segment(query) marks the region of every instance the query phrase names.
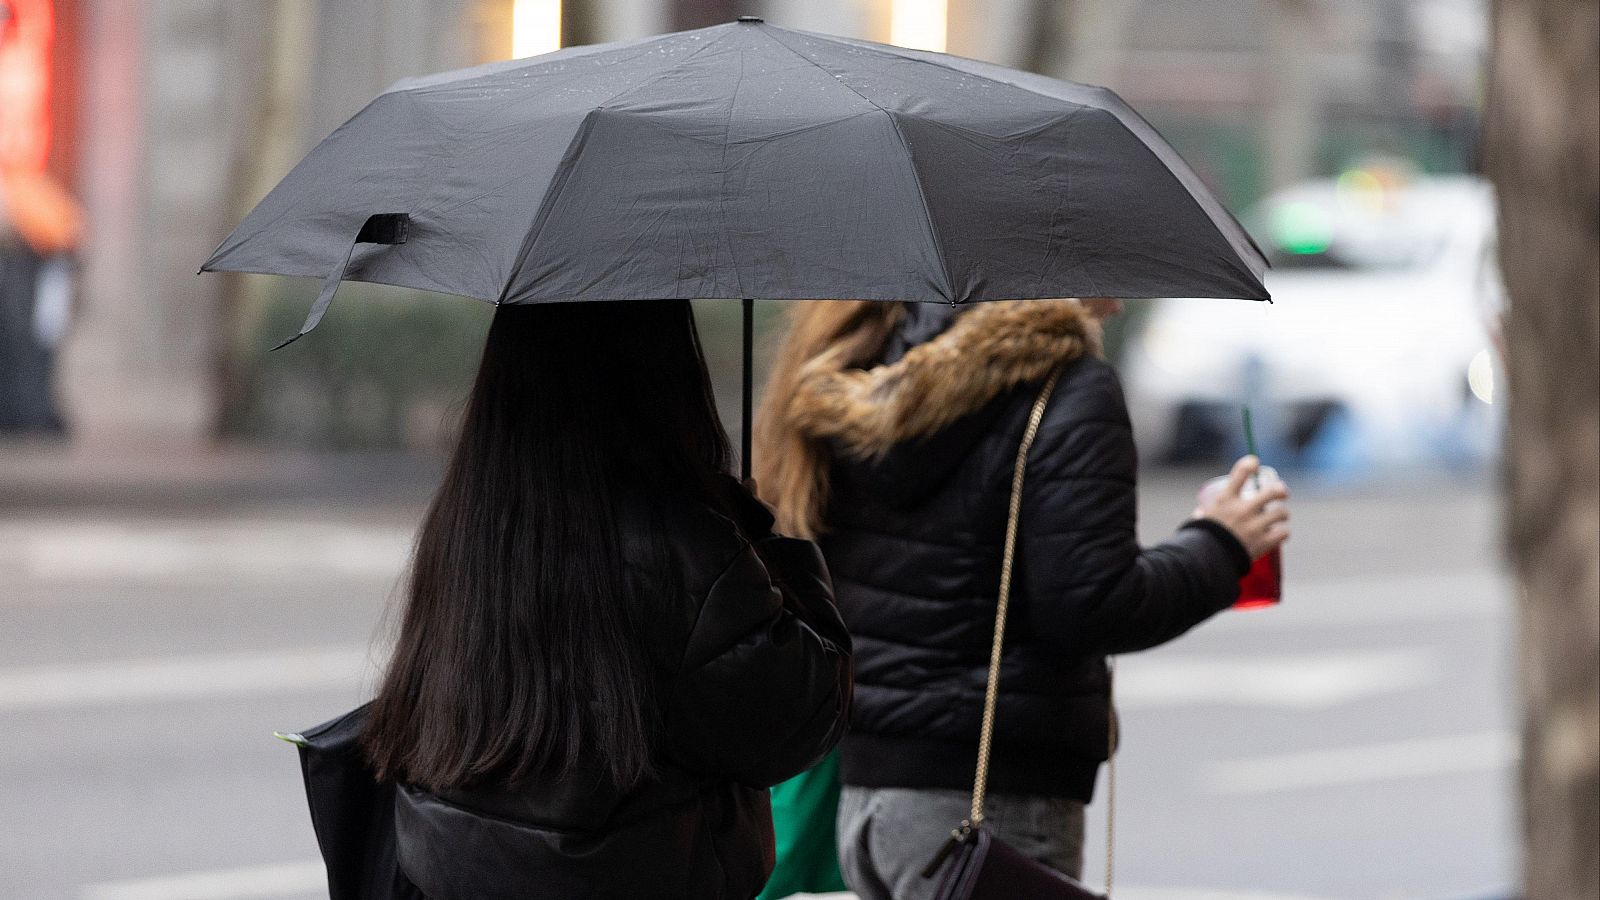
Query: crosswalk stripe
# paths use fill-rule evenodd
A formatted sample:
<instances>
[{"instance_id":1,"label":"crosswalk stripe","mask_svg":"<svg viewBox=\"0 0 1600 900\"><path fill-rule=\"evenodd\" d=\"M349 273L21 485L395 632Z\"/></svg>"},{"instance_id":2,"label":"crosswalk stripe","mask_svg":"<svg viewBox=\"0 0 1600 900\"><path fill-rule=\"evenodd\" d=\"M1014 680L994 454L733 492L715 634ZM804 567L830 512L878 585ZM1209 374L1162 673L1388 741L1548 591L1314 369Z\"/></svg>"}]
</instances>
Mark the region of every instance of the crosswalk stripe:
<instances>
[{"instance_id":1,"label":"crosswalk stripe","mask_svg":"<svg viewBox=\"0 0 1600 900\"><path fill-rule=\"evenodd\" d=\"M1201 785L1211 793L1240 795L1343 786L1389 780L1491 771L1514 765L1520 754L1516 735L1508 730L1403 740L1387 743L1280 754L1221 762L1208 766Z\"/></svg>"},{"instance_id":2,"label":"crosswalk stripe","mask_svg":"<svg viewBox=\"0 0 1600 900\"><path fill-rule=\"evenodd\" d=\"M80 893L82 900L257 900L326 893L327 879L322 861L306 861L194 872L175 875L115 881L86 886Z\"/></svg>"},{"instance_id":3,"label":"crosswalk stripe","mask_svg":"<svg viewBox=\"0 0 1600 900\"><path fill-rule=\"evenodd\" d=\"M0 521L0 576L52 583L86 583L228 577L280 577L288 572L370 579L392 579L404 568L412 540L411 528L335 522L259 519L193 519L154 523L134 521Z\"/></svg>"},{"instance_id":4,"label":"crosswalk stripe","mask_svg":"<svg viewBox=\"0 0 1600 900\"><path fill-rule=\"evenodd\" d=\"M1413 689L1442 681L1446 672L1435 654L1423 647L1373 651L1325 651L1285 655L1228 656L1160 653L1126 658L1118 668L1117 705L1125 710L1206 705L1250 706L1299 710L1323 709L1363 698Z\"/></svg>"},{"instance_id":5,"label":"crosswalk stripe","mask_svg":"<svg viewBox=\"0 0 1600 900\"><path fill-rule=\"evenodd\" d=\"M1512 607L1509 575L1498 569L1480 568L1455 571L1414 572L1380 576L1340 576L1306 579L1289 578L1284 587L1284 602L1277 607L1240 613L1224 613L1203 626L1209 631L1272 631L1428 621L1490 618L1508 614Z\"/></svg>"},{"instance_id":6,"label":"crosswalk stripe","mask_svg":"<svg viewBox=\"0 0 1600 900\"><path fill-rule=\"evenodd\" d=\"M359 646L335 646L197 656L139 659L76 665L53 665L0 670L0 712L22 710L205 697L277 694L358 687L369 672L369 649Z\"/></svg>"}]
</instances>

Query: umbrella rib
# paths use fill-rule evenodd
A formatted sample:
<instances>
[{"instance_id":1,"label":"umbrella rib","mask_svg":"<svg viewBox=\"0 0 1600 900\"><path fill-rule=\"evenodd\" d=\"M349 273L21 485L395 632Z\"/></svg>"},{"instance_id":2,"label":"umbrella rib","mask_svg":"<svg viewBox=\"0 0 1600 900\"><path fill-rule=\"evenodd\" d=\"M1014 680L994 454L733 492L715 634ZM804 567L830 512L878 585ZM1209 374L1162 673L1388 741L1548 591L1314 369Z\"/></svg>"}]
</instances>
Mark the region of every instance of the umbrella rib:
<instances>
[{"instance_id":1,"label":"umbrella rib","mask_svg":"<svg viewBox=\"0 0 1600 900\"><path fill-rule=\"evenodd\" d=\"M806 33L823 41L843 44L905 61L935 66L965 76L1025 91L1036 96L1075 107L1091 106L1051 95L1019 83L965 69L919 55L912 55L894 51L910 49L868 41L854 40L838 36ZM1093 89L1106 90L1094 86L1082 85Z\"/></svg>"},{"instance_id":2,"label":"umbrella rib","mask_svg":"<svg viewBox=\"0 0 1600 900\"><path fill-rule=\"evenodd\" d=\"M1218 211L1233 222L1233 229L1223 227L1202 197L1204 189L1197 176L1192 176L1194 185L1181 172L1189 166L1141 115L1113 92L1101 87L1086 85L1081 87L1104 92L1113 102L1100 106L1068 100L1018 82L966 69L923 56L918 52L907 53L894 51L908 49L828 35L810 35L825 41L843 44L905 61L937 67L957 74L1024 91L1035 96L1074 107L1099 109L1111 114L1131 133L1147 146L1175 177L1191 198L1242 260L1253 252L1264 270L1269 265L1252 236L1243 228L1226 208L1218 204ZM1251 272L1252 277L1259 280L1259 276Z\"/></svg>"},{"instance_id":3,"label":"umbrella rib","mask_svg":"<svg viewBox=\"0 0 1600 900\"><path fill-rule=\"evenodd\" d=\"M945 281L944 292L947 300L956 304L954 281L945 254L942 242L936 229L916 165L914 156L894 114L890 111L858 90L817 62L776 37L772 29L762 28L761 32L783 48L802 60L834 78L838 83L884 114L888 118L902 149L905 153L918 196L928 234Z\"/></svg>"},{"instance_id":4,"label":"umbrella rib","mask_svg":"<svg viewBox=\"0 0 1600 900\"><path fill-rule=\"evenodd\" d=\"M511 270L495 301L496 306L503 304L522 272L570 176L577 166L597 115L618 99L643 88L672 73L702 54L726 40L734 31L730 30L667 67L595 104L584 116L569 145L550 187L542 200L528 229L525 239Z\"/></svg>"},{"instance_id":5,"label":"umbrella rib","mask_svg":"<svg viewBox=\"0 0 1600 900\"><path fill-rule=\"evenodd\" d=\"M638 51L616 62L627 63L651 53L653 46L682 37L683 32L647 36L636 40L564 47L556 51L530 57L492 62L460 70L399 79L388 87L383 93L426 93L438 90L457 90L494 77L555 65L565 65L630 49Z\"/></svg>"},{"instance_id":6,"label":"umbrella rib","mask_svg":"<svg viewBox=\"0 0 1600 900\"><path fill-rule=\"evenodd\" d=\"M729 143L740 90L745 80L745 63L743 51L739 55L739 76L731 94L721 149L719 197L719 211L721 220L723 241L729 256L738 292L742 297L746 295L742 274L728 222L727 208L728 198L728 157ZM746 396L748 399L748 382L746 388Z\"/></svg>"},{"instance_id":7,"label":"umbrella rib","mask_svg":"<svg viewBox=\"0 0 1600 900\"><path fill-rule=\"evenodd\" d=\"M603 109L622 97L646 87L663 78L676 72L706 52L723 43L736 32L731 30L714 39L663 69L654 73L641 81L624 89L595 105L594 110Z\"/></svg>"}]
</instances>

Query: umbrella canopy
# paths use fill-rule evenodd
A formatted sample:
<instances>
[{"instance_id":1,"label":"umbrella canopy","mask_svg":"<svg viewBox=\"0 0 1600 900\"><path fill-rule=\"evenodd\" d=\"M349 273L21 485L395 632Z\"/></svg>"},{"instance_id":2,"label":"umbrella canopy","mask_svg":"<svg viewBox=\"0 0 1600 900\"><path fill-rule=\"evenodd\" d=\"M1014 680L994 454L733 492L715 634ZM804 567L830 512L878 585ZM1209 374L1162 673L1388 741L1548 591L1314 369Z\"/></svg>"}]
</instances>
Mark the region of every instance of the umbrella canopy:
<instances>
[{"instance_id":1,"label":"umbrella canopy","mask_svg":"<svg viewBox=\"0 0 1600 900\"><path fill-rule=\"evenodd\" d=\"M950 302L1079 296L1264 298L1264 259L1239 225L1157 133L1112 92L955 57L785 29L750 19L632 42L578 48L397 83L316 147L225 239L202 269L328 277L312 326L340 277L465 295L497 303L660 298L837 298Z\"/></svg>"}]
</instances>

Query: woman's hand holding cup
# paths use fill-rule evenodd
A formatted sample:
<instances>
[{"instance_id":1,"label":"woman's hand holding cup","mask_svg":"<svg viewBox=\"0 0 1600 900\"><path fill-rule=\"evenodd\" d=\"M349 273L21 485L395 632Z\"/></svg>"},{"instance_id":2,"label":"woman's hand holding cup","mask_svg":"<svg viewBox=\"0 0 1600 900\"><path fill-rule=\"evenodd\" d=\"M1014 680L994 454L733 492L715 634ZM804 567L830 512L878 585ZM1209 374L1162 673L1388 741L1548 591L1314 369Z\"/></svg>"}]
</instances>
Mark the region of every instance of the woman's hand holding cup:
<instances>
[{"instance_id":1,"label":"woman's hand holding cup","mask_svg":"<svg viewBox=\"0 0 1600 900\"><path fill-rule=\"evenodd\" d=\"M1193 517L1214 520L1230 530L1245 548L1251 559L1256 560L1276 549L1290 537L1288 499L1289 491L1272 469L1262 467L1258 458L1246 455L1237 461L1227 477L1215 479L1202 490Z\"/></svg>"}]
</instances>

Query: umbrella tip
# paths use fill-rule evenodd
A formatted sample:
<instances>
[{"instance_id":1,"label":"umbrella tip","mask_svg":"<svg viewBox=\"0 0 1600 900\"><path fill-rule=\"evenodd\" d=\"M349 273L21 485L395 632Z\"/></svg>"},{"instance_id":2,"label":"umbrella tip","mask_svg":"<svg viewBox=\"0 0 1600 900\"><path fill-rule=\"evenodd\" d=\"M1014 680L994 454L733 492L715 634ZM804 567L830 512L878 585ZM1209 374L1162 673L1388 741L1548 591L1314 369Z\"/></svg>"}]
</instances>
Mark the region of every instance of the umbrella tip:
<instances>
[{"instance_id":1,"label":"umbrella tip","mask_svg":"<svg viewBox=\"0 0 1600 900\"><path fill-rule=\"evenodd\" d=\"M294 745L298 747L306 747L310 744L301 734L295 733L285 733L277 731L273 731L271 735L275 738Z\"/></svg>"},{"instance_id":2,"label":"umbrella tip","mask_svg":"<svg viewBox=\"0 0 1600 900\"><path fill-rule=\"evenodd\" d=\"M742 15L737 17L735 21L738 23L749 24L758 24L766 22L763 17L750 15Z\"/></svg>"}]
</instances>

